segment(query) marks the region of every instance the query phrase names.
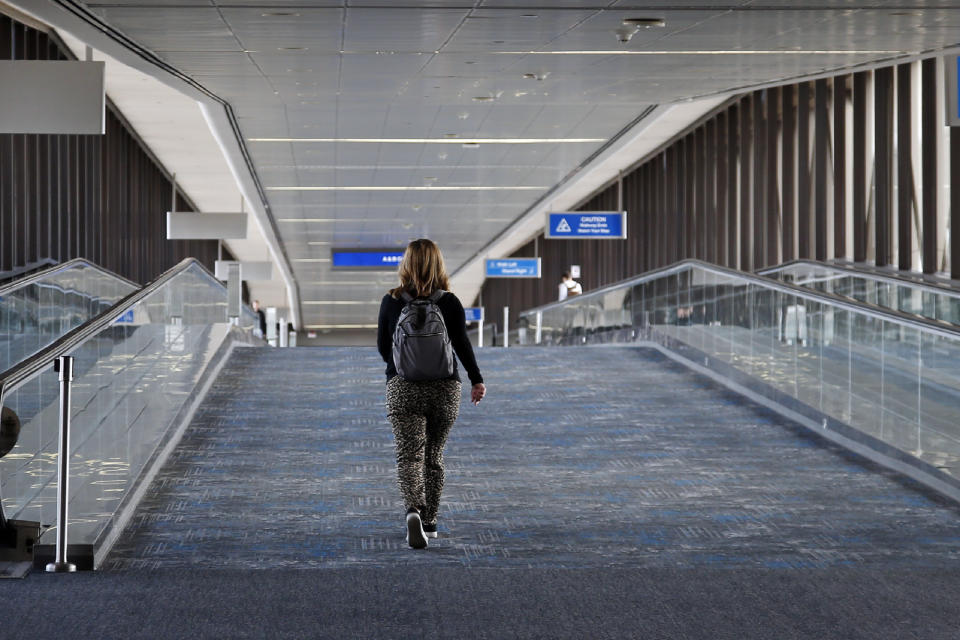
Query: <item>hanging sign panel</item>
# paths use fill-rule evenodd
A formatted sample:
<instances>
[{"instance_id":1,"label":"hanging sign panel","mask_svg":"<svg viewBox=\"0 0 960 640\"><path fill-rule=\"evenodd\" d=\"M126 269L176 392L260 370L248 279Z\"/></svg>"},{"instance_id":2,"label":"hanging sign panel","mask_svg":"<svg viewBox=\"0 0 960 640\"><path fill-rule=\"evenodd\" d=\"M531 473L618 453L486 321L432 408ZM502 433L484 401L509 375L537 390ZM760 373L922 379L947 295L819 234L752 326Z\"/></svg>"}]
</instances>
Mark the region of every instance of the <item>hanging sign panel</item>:
<instances>
[{"instance_id":1,"label":"hanging sign panel","mask_svg":"<svg viewBox=\"0 0 960 640\"><path fill-rule=\"evenodd\" d=\"M338 249L334 248L332 252L332 269L357 270L381 270L396 271L404 255L404 250L388 249L370 249L362 248Z\"/></svg>"},{"instance_id":2,"label":"hanging sign panel","mask_svg":"<svg viewBox=\"0 0 960 640\"><path fill-rule=\"evenodd\" d=\"M465 317L466 323L478 322L482 321L483 317L483 307L464 307Z\"/></svg>"},{"instance_id":3,"label":"hanging sign panel","mask_svg":"<svg viewBox=\"0 0 960 640\"><path fill-rule=\"evenodd\" d=\"M0 105L0 133L43 134L103 134L105 130L104 62L58 61L35 61L17 60L0 62Z\"/></svg>"},{"instance_id":4,"label":"hanging sign panel","mask_svg":"<svg viewBox=\"0 0 960 640\"><path fill-rule=\"evenodd\" d=\"M507 258L505 259L487 259L485 275L490 278L541 278L541 263L540 258Z\"/></svg>"},{"instance_id":5,"label":"hanging sign panel","mask_svg":"<svg viewBox=\"0 0 960 640\"><path fill-rule=\"evenodd\" d=\"M242 239L247 238L247 213L225 213L167 212L167 240Z\"/></svg>"},{"instance_id":6,"label":"hanging sign panel","mask_svg":"<svg viewBox=\"0 0 960 640\"><path fill-rule=\"evenodd\" d=\"M960 64L958 64L959 57L955 55L949 55L944 58L945 77L945 121L944 125L953 127L960 126Z\"/></svg>"},{"instance_id":7,"label":"hanging sign panel","mask_svg":"<svg viewBox=\"0 0 960 640\"><path fill-rule=\"evenodd\" d=\"M547 223L544 237L552 239L626 239L626 212L555 212L547 214Z\"/></svg>"}]
</instances>

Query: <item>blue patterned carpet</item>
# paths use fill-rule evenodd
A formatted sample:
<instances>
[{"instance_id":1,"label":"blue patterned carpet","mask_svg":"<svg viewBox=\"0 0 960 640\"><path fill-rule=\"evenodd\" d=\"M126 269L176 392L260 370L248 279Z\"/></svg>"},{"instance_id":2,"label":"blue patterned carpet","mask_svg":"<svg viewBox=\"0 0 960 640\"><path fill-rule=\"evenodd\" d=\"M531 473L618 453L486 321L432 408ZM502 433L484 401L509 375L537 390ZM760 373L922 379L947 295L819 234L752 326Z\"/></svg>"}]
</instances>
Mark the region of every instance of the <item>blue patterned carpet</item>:
<instances>
[{"instance_id":1,"label":"blue patterned carpet","mask_svg":"<svg viewBox=\"0 0 960 640\"><path fill-rule=\"evenodd\" d=\"M385 417L383 365L374 348L237 349L106 564L107 569L453 566L563 568L796 568L821 567L948 568L960 559L960 509L934 494L820 440L782 418L673 363L654 350L629 347L481 350L478 358L488 386L488 396L478 408L464 402L446 450L447 482L440 517L441 538L419 553L404 545L403 508L395 483L392 434Z\"/></svg>"}]
</instances>

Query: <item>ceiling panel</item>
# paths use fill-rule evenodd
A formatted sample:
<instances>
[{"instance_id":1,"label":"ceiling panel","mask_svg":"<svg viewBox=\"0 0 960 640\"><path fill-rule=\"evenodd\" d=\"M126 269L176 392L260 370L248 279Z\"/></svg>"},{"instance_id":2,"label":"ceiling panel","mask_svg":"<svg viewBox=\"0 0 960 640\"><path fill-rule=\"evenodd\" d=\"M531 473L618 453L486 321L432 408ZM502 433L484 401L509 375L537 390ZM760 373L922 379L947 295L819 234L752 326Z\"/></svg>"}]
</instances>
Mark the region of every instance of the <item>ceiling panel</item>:
<instances>
[{"instance_id":1,"label":"ceiling panel","mask_svg":"<svg viewBox=\"0 0 960 640\"><path fill-rule=\"evenodd\" d=\"M218 5L206 0L122 0L92 7L104 20L231 103L244 138L325 138L325 142L246 142L286 247L294 262L304 300L377 300L391 276L330 272L329 246L404 245L410 238L428 234L441 244L453 270L498 235L500 231L650 105L669 103L857 65L903 53L934 49L960 41L960 9L948 2L913 2L820 0L816 5L779 0L711 2L680 0L656 5L627 0L483 0L440 0L399 5L388 0L363 0L362 4L330 0L231 0ZM304 324L371 323L376 306L305 305ZM663 17L667 26L640 30L624 45L614 35L624 17ZM537 141L530 144L485 144L465 149L464 138L523 138ZM281 191L277 187L319 187L339 190ZM412 145L379 141L398 137L416 140ZM348 281L355 285L303 284ZM375 139L371 142L346 142L344 138Z\"/></svg>"}]
</instances>

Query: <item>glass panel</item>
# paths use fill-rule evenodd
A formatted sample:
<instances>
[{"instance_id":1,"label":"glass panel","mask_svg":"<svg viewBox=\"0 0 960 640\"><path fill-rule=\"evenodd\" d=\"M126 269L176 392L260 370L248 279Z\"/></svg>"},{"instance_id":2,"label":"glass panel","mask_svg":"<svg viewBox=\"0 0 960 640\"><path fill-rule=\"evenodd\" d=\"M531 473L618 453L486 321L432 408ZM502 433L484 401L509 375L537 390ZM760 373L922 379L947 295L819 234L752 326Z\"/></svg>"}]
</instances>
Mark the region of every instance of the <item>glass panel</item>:
<instances>
[{"instance_id":1,"label":"glass panel","mask_svg":"<svg viewBox=\"0 0 960 640\"><path fill-rule=\"evenodd\" d=\"M178 413L194 392L200 377L229 335L254 344L251 327L238 328L227 323L227 289L195 263L190 265L70 354L75 357L75 376L72 391L71 471L70 500L71 543L90 544L100 535L156 450L163 444ZM10 454L0 461L0 486L7 517L36 520L48 525L55 522L59 385L56 374L48 370L7 395L3 402L20 416L23 426L20 441ZM81 297L66 290L67 305L78 310ZM43 540L52 540L48 532Z\"/></svg>"},{"instance_id":2,"label":"glass panel","mask_svg":"<svg viewBox=\"0 0 960 640\"><path fill-rule=\"evenodd\" d=\"M134 285L115 275L85 263L77 263L53 271L37 280L7 285L0 292L0 371L5 371L53 342L69 331L106 310L120 299L137 289Z\"/></svg>"},{"instance_id":3,"label":"glass panel","mask_svg":"<svg viewBox=\"0 0 960 640\"><path fill-rule=\"evenodd\" d=\"M960 376L956 365L960 360L960 344L942 336L924 335L921 340L921 347L918 406L921 419L918 428L919 456L933 465L960 477L960 421L957 416L960 405Z\"/></svg>"},{"instance_id":4,"label":"glass panel","mask_svg":"<svg viewBox=\"0 0 960 640\"><path fill-rule=\"evenodd\" d=\"M828 265L803 263L790 265L771 271L768 275L779 280L816 290L848 297L859 302L865 302L931 319L938 319L960 326L960 291L954 291L942 286L934 286L920 281L911 282L909 274L899 277L866 272L860 274Z\"/></svg>"}]
</instances>

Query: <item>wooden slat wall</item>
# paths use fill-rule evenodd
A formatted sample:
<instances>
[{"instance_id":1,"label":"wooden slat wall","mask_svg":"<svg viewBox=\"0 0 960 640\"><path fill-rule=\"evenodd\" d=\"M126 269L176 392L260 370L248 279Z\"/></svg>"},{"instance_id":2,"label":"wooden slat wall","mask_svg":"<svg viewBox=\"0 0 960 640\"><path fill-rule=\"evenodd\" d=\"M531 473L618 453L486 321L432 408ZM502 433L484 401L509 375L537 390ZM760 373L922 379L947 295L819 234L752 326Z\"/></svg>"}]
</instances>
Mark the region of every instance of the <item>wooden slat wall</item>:
<instances>
[{"instance_id":1,"label":"wooden slat wall","mask_svg":"<svg viewBox=\"0 0 960 640\"><path fill-rule=\"evenodd\" d=\"M170 208L172 184L113 105L108 105L105 136L0 134L0 272L48 258L63 261L82 256L137 282L145 283L189 255L196 258L212 269L217 256L217 241L167 241L165 214ZM67 59L67 54L47 35L0 14L0 59ZM191 203L179 193L177 210L194 211Z\"/></svg>"},{"instance_id":2,"label":"wooden slat wall","mask_svg":"<svg viewBox=\"0 0 960 640\"><path fill-rule=\"evenodd\" d=\"M907 64L747 93L691 127L689 131L624 175L623 204L628 213L628 240L616 241L538 240L536 246L543 261L543 280L490 280L483 286L482 301L490 318L502 318L502 306L509 305L515 312L555 300L561 273L572 264L582 265L582 285L588 291L691 256L738 269L753 269L797 258L844 258L910 269L915 246L922 252L923 271L938 271L937 256L946 250L953 278L960 278L960 242L941 247L937 235L937 188L939 127L933 106L937 91L936 61L931 59L912 66ZM616 183L594 194L578 208L583 211L616 209ZM953 132L949 139L951 184L960 184L960 134ZM950 189L952 229L960 229L960 188ZM532 241L514 255L533 256L536 248ZM913 166L922 162L919 183L915 184ZM915 159L910 148L918 137L920 153ZM917 108L921 115L920 128L912 125ZM910 82L912 73L921 73L921 83ZM873 130L868 130L869 110L873 109Z\"/></svg>"}]
</instances>

